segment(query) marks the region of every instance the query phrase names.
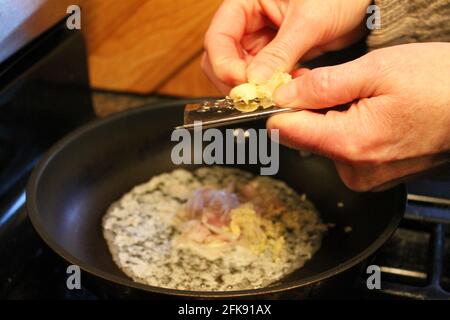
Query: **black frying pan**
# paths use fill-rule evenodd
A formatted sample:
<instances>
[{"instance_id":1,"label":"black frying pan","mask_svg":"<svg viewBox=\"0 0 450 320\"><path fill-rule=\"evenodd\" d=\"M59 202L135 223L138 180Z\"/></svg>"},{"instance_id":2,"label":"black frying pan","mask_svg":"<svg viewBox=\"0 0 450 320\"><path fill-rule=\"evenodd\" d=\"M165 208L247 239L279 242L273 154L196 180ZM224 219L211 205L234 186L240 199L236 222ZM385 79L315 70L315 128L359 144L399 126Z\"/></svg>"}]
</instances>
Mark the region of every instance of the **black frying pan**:
<instances>
[{"instance_id":1,"label":"black frying pan","mask_svg":"<svg viewBox=\"0 0 450 320\"><path fill-rule=\"evenodd\" d=\"M27 208L32 222L38 233L51 248L68 261L81 267L88 279L94 279L97 287L107 291L108 296L160 294L193 297L213 297L260 296L279 297L288 292L302 297L330 289L341 290L350 285L353 274L360 274L360 266L392 235L404 212L406 195L404 187L400 186L381 193L356 193L345 187L340 180L332 163L326 159L316 156L302 158L297 151L285 148L280 149L280 171L276 177L283 180L300 193L306 193L319 209L324 221L337 224L326 234L321 248L304 267L271 286L263 289L228 292L198 292L174 290L148 286L134 282L118 269L111 257L101 231L101 219L109 205L134 186L146 181L153 176L175 168L170 159L171 146L170 135L174 126L179 125L183 114L183 105L193 101L179 101L144 107L99 120L81 128L63 139L52 148L34 171L27 189ZM240 166L240 168L252 171L258 170L257 166ZM344 226L352 226L352 232L344 232ZM338 202L344 203L344 207L337 207ZM251 124L261 126L261 122Z\"/></svg>"}]
</instances>

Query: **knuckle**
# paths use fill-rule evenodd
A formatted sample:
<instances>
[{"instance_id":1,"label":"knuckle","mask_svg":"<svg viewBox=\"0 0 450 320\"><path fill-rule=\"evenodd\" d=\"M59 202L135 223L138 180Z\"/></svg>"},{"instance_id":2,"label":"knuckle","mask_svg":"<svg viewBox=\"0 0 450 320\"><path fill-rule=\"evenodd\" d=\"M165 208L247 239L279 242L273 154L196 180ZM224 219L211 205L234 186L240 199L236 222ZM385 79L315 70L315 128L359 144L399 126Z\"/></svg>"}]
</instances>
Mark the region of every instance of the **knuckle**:
<instances>
[{"instance_id":1,"label":"knuckle","mask_svg":"<svg viewBox=\"0 0 450 320\"><path fill-rule=\"evenodd\" d=\"M341 153L341 157L345 162L356 165L359 164L376 164L381 162L376 153L373 152L372 148L372 144L364 139L346 138L344 143L342 144Z\"/></svg>"},{"instance_id":2,"label":"knuckle","mask_svg":"<svg viewBox=\"0 0 450 320\"><path fill-rule=\"evenodd\" d=\"M309 26L319 24L323 25L323 10L318 10L317 1L313 0L311 1L295 1L293 5L294 5L294 10L296 11L296 15L299 17L299 21L303 22L304 24Z\"/></svg>"},{"instance_id":3,"label":"knuckle","mask_svg":"<svg viewBox=\"0 0 450 320\"><path fill-rule=\"evenodd\" d=\"M225 68L223 64L217 64L215 68L214 69L214 73L217 78L221 81L225 83L230 84L235 82L235 78L233 74L226 68Z\"/></svg>"},{"instance_id":4,"label":"knuckle","mask_svg":"<svg viewBox=\"0 0 450 320\"><path fill-rule=\"evenodd\" d=\"M229 67L229 60L225 57L217 57L217 58L213 60L209 60L212 70L207 70L213 73L215 77L216 77L222 81L227 83L231 83L235 80L232 73L230 68ZM205 60L205 62L204 68L208 68L209 66L208 67Z\"/></svg>"},{"instance_id":5,"label":"knuckle","mask_svg":"<svg viewBox=\"0 0 450 320\"><path fill-rule=\"evenodd\" d=\"M322 29L321 27L323 24L323 19L321 14L315 10L302 10L300 18L301 18L303 25L318 31ZM316 32L315 34L316 38L320 33Z\"/></svg>"},{"instance_id":6,"label":"knuckle","mask_svg":"<svg viewBox=\"0 0 450 320\"><path fill-rule=\"evenodd\" d=\"M275 66L283 65L287 63L290 63L290 54L289 56L290 49L290 45L284 41L283 40L279 40L276 45L269 46L265 48L264 54L268 59L267 63L271 63Z\"/></svg>"},{"instance_id":7,"label":"knuckle","mask_svg":"<svg viewBox=\"0 0 450 320\"><path fill-rule=\"evenodd\" d=\"M203 41L203 46L205 50L208 50L210 46L213 42L214 41L214 37L212 33L208 30L205 34Z\"/></svg>"},{"instance_id":8,"label":"knuckle","mask_svg":"<svg viewBox=\"0 0 450 320\"><path fill-rule=\"evenodd\" d=\"M311 79L310 86L311 86L310 91L314 96L317 100L322 99L328 95L332 91L330 91L332 83L331 76L330 72L325 67L320 69L315 69L310 72Z\"/></svg>"},{"instance_id":9,"label":"knuckle","mask_svg":"<svg viewBox=\"0 0 450 320\"><path fill-rule=\"evenodd\" d=\"M357 140L353 139L345 139L347 140L343 148L343 155L344 159L353 164L359 163L363 161L364 153L364 147L363 147L361 142Z\"/></svg>"},{"instance_id":10,"label":"knuckle","mask_svg":"<svg viewBox=\"0 0 450 320\"><path fill-rule=\"evenodd\" d=\"M350 189L354 191L361 192L365 192L370 190L374 187L367 178L367 176L359 172L358 168L353 166L341 165L337 165L337 170L340 177L343 183Z\"/></svg>"},{"instance_id":11,"label":"knuckle","mask_svg":"<svg viewBox=\"0 0 450 320\"><path fill-rule=\"evenodd\" d=\"M368 57L367 62L370 64L366 66L370 70L374 70L372 71L377 72L380 74L386 74L393 68L391 56L384 54L382 50L378 49L371 52L367 54Z\"/></svg>"},{"instance_id":12,"label":"knuckle","mask_svg":"<svg viewBox=\"0 0 450 320\"><path fill-rule=\"evenodd\" d=\"M372 130L371 132L367 133L367 129L354 127L350 129L344 128L342 133L339 138L338 143L339 148L337 158L346 163L354 165L379 165L387 161L386 154L383 150L383 144L384 146L383 138L378 134ZM359 125L364 125L361 121Z\"/></svg>"},{"instance_id":13,"label":"knuckle","mask_svg":"<svg viewBox=\"0 0 450 320\"><path fill-rule=\"evenodd\" d=\"M373 188L368 184L366 183L362 177L354 176L353 176L351 180L345 181L344 182L348 188L354 191L361 192L366 192L371 190Z\"/></svg>"}]
</instances>

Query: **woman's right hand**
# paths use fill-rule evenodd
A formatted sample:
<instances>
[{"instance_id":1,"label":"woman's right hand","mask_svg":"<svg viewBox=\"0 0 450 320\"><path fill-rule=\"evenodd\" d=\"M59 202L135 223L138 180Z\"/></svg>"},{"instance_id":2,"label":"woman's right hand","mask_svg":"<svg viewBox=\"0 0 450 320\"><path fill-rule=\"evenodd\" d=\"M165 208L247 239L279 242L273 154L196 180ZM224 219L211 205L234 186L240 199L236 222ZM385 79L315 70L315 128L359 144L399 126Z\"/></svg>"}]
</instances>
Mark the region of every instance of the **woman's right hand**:
<instances>
[{"instance_id":1,"label":"woman's right hand","mask_svg":"<svg viewBox=\"0 0 450 320\"><path fill-rule=\"evenodd\" d=\"M230 87L250 80L259 83L265 81L278 69L290 73L300 59L308 59L321 54L327 51L338 50L360 39L366 32L364 17L371 0L341 0L329 1L307 0L225 0L215 15L205 37L205 51L202 61L202 67L209 78L224 94L228 94Z\"/></svg>"},{"instance_id":2,"label":"woman's right hand","mask_svg":"<svg viewBox=\"0 0 450 320\"><path fill-rule=\"evenodd\" d=\"M404 181L412 176L450 162L450 59L450 43L429 42L392 46L373 51L355 60L342 64L314 69L278 88L274 95L275 101L280 107L294 107L300 111L271 116L268 122L269 129L279 129L280 142L293 148L311 151L325 156L335 161L337 170L343 181L350 188L358 191L383 190ZM323 109L344 104L351 104L346 110L328 110L322 113L314 112L314 109Z\"/></svg>"}]
</instances>

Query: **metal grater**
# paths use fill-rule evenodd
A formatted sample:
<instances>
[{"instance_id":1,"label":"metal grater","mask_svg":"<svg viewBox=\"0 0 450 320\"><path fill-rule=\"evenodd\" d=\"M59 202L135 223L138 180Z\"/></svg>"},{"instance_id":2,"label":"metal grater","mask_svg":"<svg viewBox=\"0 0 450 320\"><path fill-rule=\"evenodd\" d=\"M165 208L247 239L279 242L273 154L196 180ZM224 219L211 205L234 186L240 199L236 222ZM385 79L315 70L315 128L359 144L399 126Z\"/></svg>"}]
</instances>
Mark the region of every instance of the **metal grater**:
<instances>
[{"instance_id":1,"label":"metal grater","mask_svg":"<svg viewBox=\"0 0 450 320\"><path fill-rule=\"evenodd\" d=\"M184 124L175 128L176 129L193 129L195 125L194 123L200 121L203 128L219 127L226 125L239 123L266 118L275 114L294 111L290 108L280 108L273 106L265 109L261 106L253 112L241 112L235 108L233 100L228 98L223 99L204 101L203 103L195 104L188 104L185 106L184 117ZM258 102L256 99L254 102Z\"/></svg>"}]
</instances>

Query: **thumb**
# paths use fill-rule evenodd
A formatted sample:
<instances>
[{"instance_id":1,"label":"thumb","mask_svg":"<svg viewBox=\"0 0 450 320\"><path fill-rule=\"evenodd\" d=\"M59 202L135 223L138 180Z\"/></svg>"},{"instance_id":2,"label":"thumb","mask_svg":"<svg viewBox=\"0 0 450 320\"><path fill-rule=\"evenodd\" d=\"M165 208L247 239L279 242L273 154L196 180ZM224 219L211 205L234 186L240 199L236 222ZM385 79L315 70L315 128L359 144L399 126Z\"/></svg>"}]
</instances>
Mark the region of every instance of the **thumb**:
<instances>
[{"instance_id":1,"label":"thumb","mask_svg":"<svg viewBox=\"0 0 450 320\"><path fill-rule=\"evenodd\" d=\"M317 40L317 32L315 32L310 23L299 14L300 10L299 5L294 2L288 2L292 7L288 9L287 13L274 39L261 50L252 60L247 69L247 75L249 80L258 83L266 82L273 74L277 70L288 72L292 70L303 54L310 50L314 45Z\"/></svg>"},{"instance_id":2,"label":"thumb","mask_svg":"<svg viewBox=\"0 0 450 320\"><path fill-rule=\"evenodd\" d=\"M275 92L274 97L276 104L280 106L287 107L308 109L327 108L351 102L355 100L370 97L376 94L376 91L380 77L380 70L376 68L368 54L353 61L334 66L317 68L312 70L282 86Z\"/></svg>"},{"instance_id":3,"label":"thumb","mask_svg":"<svg viewBox=\"0 0 450 320\"><path fill-rule=\"evenodd\" d=\"M267 124L267 129L279 129L279 142L291 148L305 150L332 157L337 157L343 147L345 134L342 124L345 120L335 113L330 120L330 114L325 115L307 110L303 110L295 112L276 115L269 118Z\"/></svg>"},{"instance_id":4,"label":"thumb","mask_svg":"<svg viewBox=\"0 0 450 320\"><path fill-rule=\"evenodd\" d=\"M370 135L376 136L380 127L380 121L383 117L375 117L371 111L380 106L389 106L391 99L386 96L379 96L362 100L359 102L354 102L347 111L343 112L331 110L324 114L316 112L312 110L301 110L294 112L275 115L269 118L267 125L268 129L279 129L279 142L292 148L311 151L337 160L344 161L354 160L362 154L369 156L367 145L371 140ZM367 150L363 152L360 150Z\"/></svg>"}]
</instances>

